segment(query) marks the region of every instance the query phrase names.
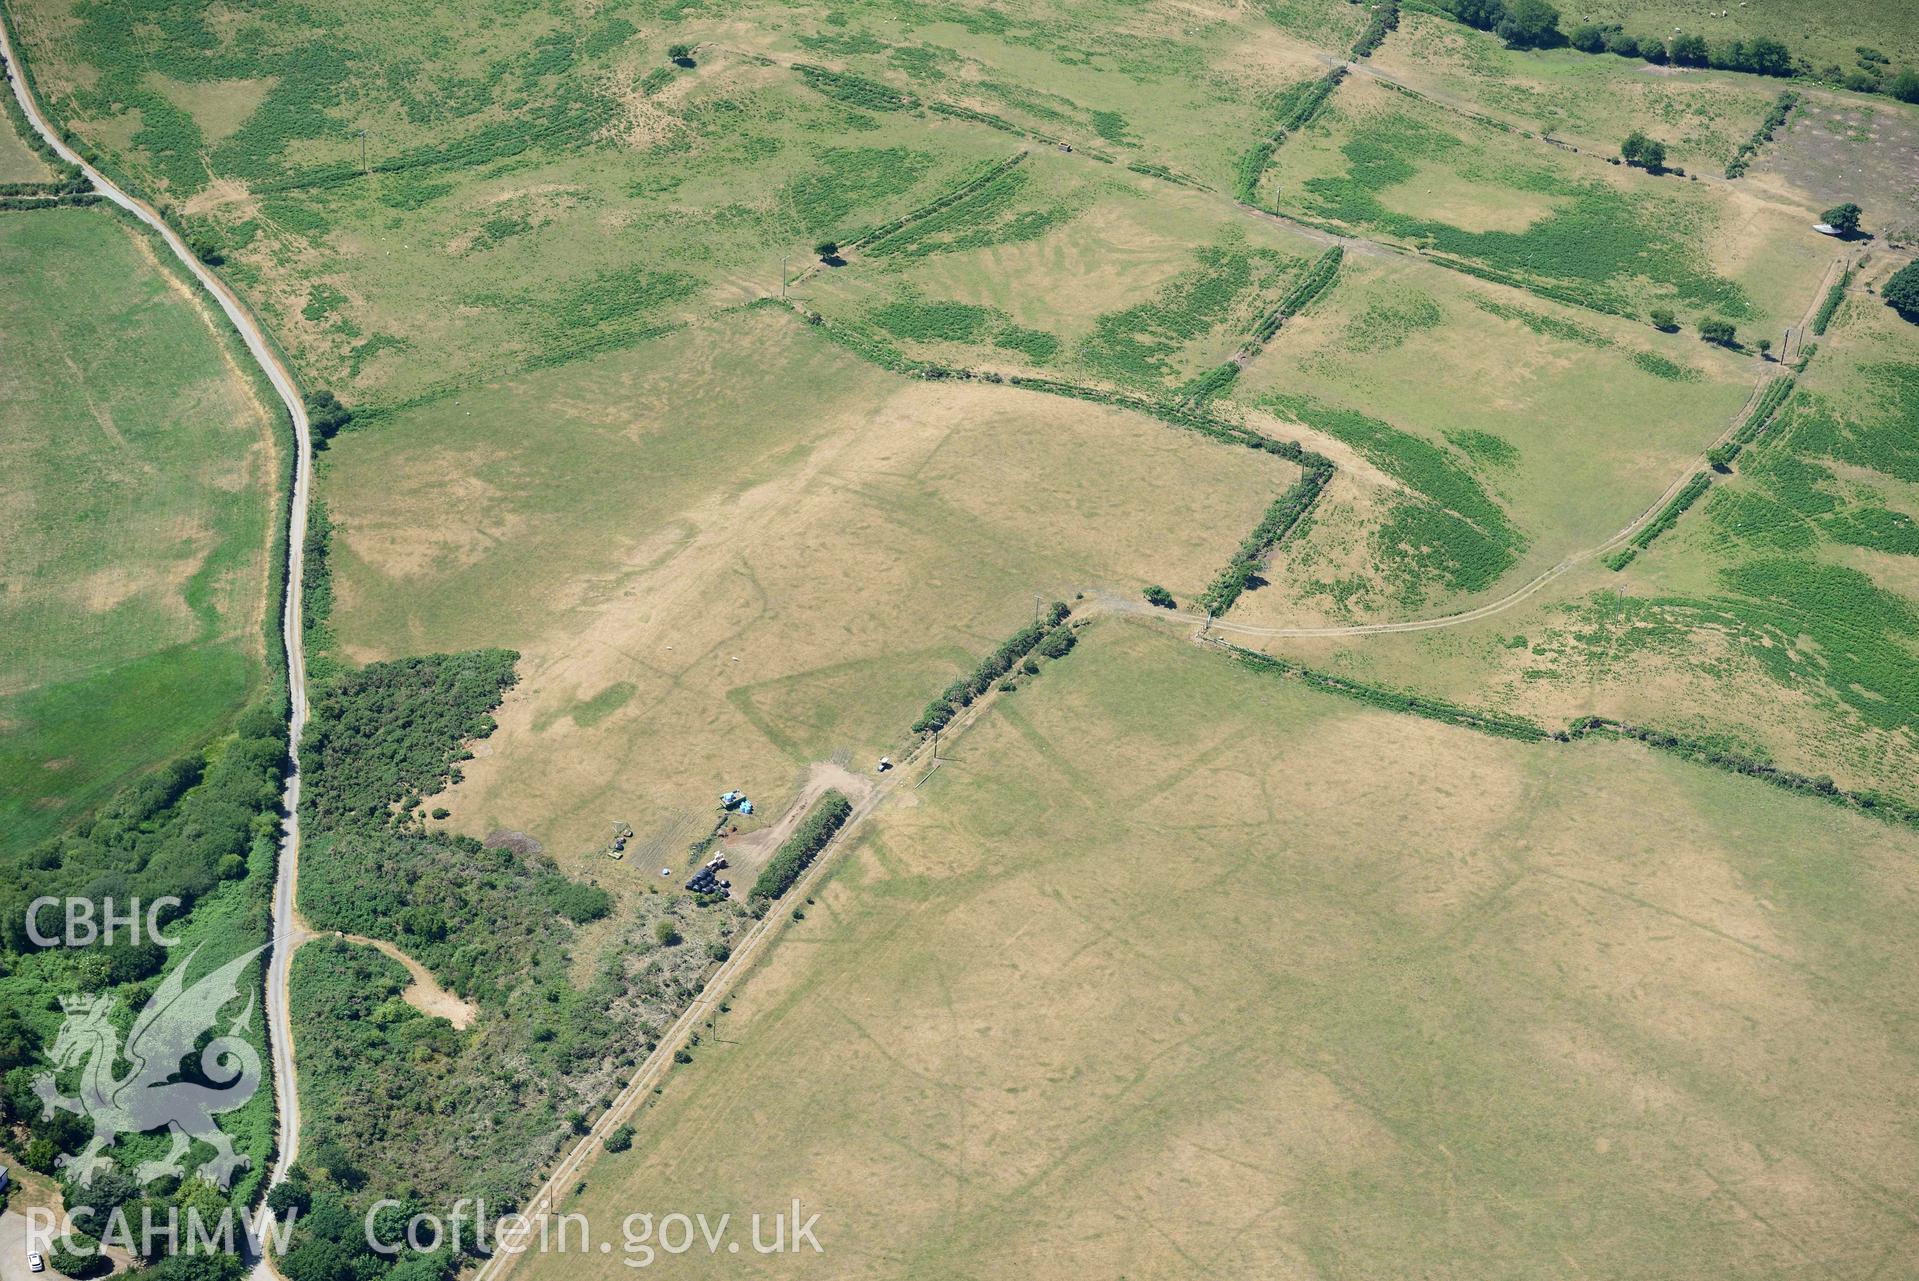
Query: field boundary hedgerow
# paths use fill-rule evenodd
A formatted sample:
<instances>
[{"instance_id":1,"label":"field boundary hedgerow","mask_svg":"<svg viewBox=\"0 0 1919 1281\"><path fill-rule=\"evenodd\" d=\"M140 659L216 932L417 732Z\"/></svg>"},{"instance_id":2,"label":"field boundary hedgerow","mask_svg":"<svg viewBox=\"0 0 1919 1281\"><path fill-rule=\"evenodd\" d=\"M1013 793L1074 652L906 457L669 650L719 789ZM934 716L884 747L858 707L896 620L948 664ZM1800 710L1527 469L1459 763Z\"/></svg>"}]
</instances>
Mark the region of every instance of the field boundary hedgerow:
<instances>
[{"instance_id":1,"label":"field boundary hedgerow","mask_svg":"<svg viewBox=\"0 0 1919 1281\"><path fill-rule=\"evenodd\" d=\"M820 796L794 833L781 844L762 870L749 895L750 900L777 900L787 892L841 829L852 812L852 804L842 792L829 789Z\"/></svg>"},{"instance_id":2,"label":"field boundary hedgerow","mask_svg":"<svg viewBox=\"0 0 1919 1281\"><path fill-rule=\"evenodd\" d=\"M1701 471L1693 476L1681 490L1669 500L1654 518L1634 534L1625 546L1608 555L1604 563L1615 572L1622 570L1663 533L1672 527L1679 519L1711 487L1712 479L1710 471Z\"/></svg>"},{"instance_id":3,"label":"field boundary hedgerow","mask_svg":"<svg viewBox=\"0 0 1919 1281\"><path fill-rule=\"evenodd\" d=\"M1811 323L1811 331L1816 336L1823 336L1845 298L1849 286L1855 275L1855 266L1849 262L1843 270L1839 280L1829 289Z\"/></svg>"},{"instance_id":4,"label":"field boundary hedgerow","mask_svg":"<svg viewBox=\"0 0 1919 1281\"><path fill-rule=\"evenodd\" d=\"M1781 93L1752 135L1739 146L1725 170L1725 177L1730 180L1742 177L1763 145L1773 140L1776 130L1784 124L1791 112L1801 102L1797 91L1787 90Z\"/></svg>"},{"instance_id":5,"label":"field boundary hedgerow","mask_svg":"<svg viewBox=\"0 0 1919 1281\"><path fill-rule=\"evenodd\" d=\"M1463 707L1449 701L1335 676L1301 664L1235 645L1216 636L1205 639L1250 669L1298 680L1312 688L1385 710L1523 742L1570 744L1588 738L1631 740L1698 765L1752 778L1791 792L1812 796L1902 826L1919 829L1919 805L1873 790L1839 788L1831 778L1805 775L1696 739L1601 716L1581 716L1555 732L1526 717Z\"/></svg>"},{"instance_id":6,"label":"field boundary hedgerow","mask_svg":"<svg viewBox=\"0 0 1919 1281\"><path fill-rule=\"evenodd\" d=\"M1793 375L1786 374L1772 381L1736 430L1721 444L1708 452L1708 461L1717 471L1729 471L1741 452L1767 429L1794 388L1796 381Z\"/></svg>"},{"instance_id":7,"label":"field boundary hedgerow","mask_svg":"<svg viewBox=\"0 0 1919 1281\"><path fill-rule=\"evenodd\" d=\"M1302 128L1315 117L1348 73L1342 65L1321 78L1296 84L1281 95L1276 107L1272 135L1260 142L1241 159L1236 175L1234 198L1247 205L1256 203L1259 183L1275 151L1292 134Z\"/></svg>"},{"instance_id":8,"label":"field boundary hedgerow","mask_svg":"<svg viewBox=\"0 0 1919 1281\"><path fill-rule=\"evenodd\" d=\"M1262 352L1265 346L1279 331L1286 320L1296 315L1318 298L1335 283L1344 250L1336 244L1320 256L1274 308L1265 315L1254 328L1248 341L1228 360L1188 381L1181 389L1183 403L1199 407L1225 393L1248 364Z\"/></svg>"}]
</instances>

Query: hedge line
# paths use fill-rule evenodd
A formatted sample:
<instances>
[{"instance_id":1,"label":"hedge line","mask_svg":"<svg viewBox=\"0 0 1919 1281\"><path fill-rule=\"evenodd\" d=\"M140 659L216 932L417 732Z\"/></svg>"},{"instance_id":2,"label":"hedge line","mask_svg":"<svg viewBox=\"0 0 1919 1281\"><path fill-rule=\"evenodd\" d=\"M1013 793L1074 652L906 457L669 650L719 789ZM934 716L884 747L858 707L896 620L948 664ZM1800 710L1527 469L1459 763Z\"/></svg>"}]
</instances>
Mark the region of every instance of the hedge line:
<instances>
[{"instance_id":1,"label":"hedge line","mask_svg":"<svg viewBox=\"0 0 1919 1281\"><path fill-rule=\"evenodd\" d=\"M1789 374L1772 381L1746 419L1726 442L1709 452L1708 460L1717 469L1725 471L1746 447L1765 430L1795 385L1795 379Z\"/></svg>"},{"instance_id":2,"label":"hedge line","mask_svg":"<svg viewBox=\"0 0 1919 1281\"><path fill-rule=\"evenodd\" d=\"M1300 520L1332 477L1334 469L1330 462L1322 459L1307 468L1304 474L1270 506L1261 521L1242 542L1232 558L1202 595L1199 602L1215 617L1224 614L1247 588L1262 565L1267 554Z\"/></svg>"},{"instance_id":3,"label":"hedge line","mask_svg":"<svg viewBox=\"0 0 1919 1281\"><path fill-rule=\"evenodd\" d=\"M1069 143L1059 137L1016 124L1001 117L957 104L936 100L925 104L931 111L953 118L980 124L1013 135L1041 142L1058 147L1070 147ZM1112 163L1111 157L1095 149L1079 148L1080 153L1103 163Z\"/></svg>"},{"instance_id":4,"label":"hedge line","mask_svg":"<svg viewBox=\"0 0 1919 1281\"><path fill-rule=\"evenodd\" d=\"M944 728L960 710L982 695L1021 660L1037 649L1046 657L1057 657L1072 647L1071 631L1062 625L1070 612L1066 603L1055 601L1039 621L1021 629L978 663L971 673L952 684L928 705L911 728L915 734L932 733ZM1067 639L1062 646L1055 633L1063 633Z\"/></svg>"},{"instance_id":5,"label":"hedge line","mask_svg":"<svg viewBox=\"0 0 1919 1281\"><path fill-rule=\"evenodd\" d=\"M47 185L72 185L72 194L91 190L91 184L79 166L63 159L27 120L12 89L13 70L4 57L0 57L0 87L0 97L4 97L6 115L21 141L52 168L56 175L56 183ZM9 189L43 184L7 184L0 192L5 195L23 195L32 193Z\"/></svg>"},{"instance_id":6,"label":"hedge line","mask_svg":"<svg viewBox=\"0 0 1919 1281\"><path fill-rule=\"evenodd\" d=\"M871 246L896 234L908 226L940 212L976 192L1022 162L1026 156L1026 152L1019 152L1006 160L993 165L979 175L928 203L912 210L891 221L869 231L856 240L849 243L848 247ZM940 109L940 104L935 104L935 110Z\"/></svg>"},{"instance_id":7,"label":"hedge line","mask_svg":"<svg viewBox=\"0 0 1919 1281\"><path fill-rule=\"evenodd\" d=\"M1346 75L1346 69L1340 66L1302 90L1298 99L1288 104L1275 121L1273 136L1263 140L1243 157L1236 173L1235 198L1242 203L1256 204L1258 184L1273 153L1289 134L1301 128L1315 116Z\"/></svg>"},{"instance_id":8,"label":"hedge line","mask_svg":"<svg viewBox=\"0 0 1919 1281\"><path fill-rule=\"evenodd\" d=\"M26 211L68 207L85 207L100 203L103 197L95 192L89 191L75 194L43 197L9 196L0 196L0 211Z\"/></svg>"},{"instance_id":9,"label":"hedge line","mask_svg":"<svg viewBox=\"0 0 1919 1281\"><path fill-rule=\"evenodd\" d=\"M824 95L865 110L880 111L912 110L920 105L919 99L912 94L889 85L849 73L837 72L811 64L797 63L792 67L809 87Z\"/></svg>"},{"instance_id":10,"label":"hedge line","mask_svg":"<svg viewBox=\"0 0 1919 1281\"><path fill-rule=\"evenodd\" d=\"M1133 172L1152 177L1180 186L1196 190L1212 190L1199 180L1172 170L1158 164L1134 161L1128 163L1126 167Z\"/></svg>"},{"instance_id":11,"label":"hedge line","mask_svg":"<svg viewBox=\"0 0 1919 1281\"><path fill-rule=\"evenodd\" d=\"M1343 255L1342 247L1335 245L1321 256L1274 310L1254 330L1254 341L1258 343L1269 341L1277 332L1285 320L1297 314L1335 283Z\"/></svg>"},{"instance_id":12,"label":"hedge line","mask_svg":"<svg viewBox=\"0 0 1919 1281\"><path fill-rule=\"evenodd\" d=\"M1683 489L1666 504L1655 518L1633 536L1627 545L1606 557L1604 563L1616 572L1635 560L1637 553L1644 550L1661 534L1672 527L1683 514L1704 494L1711 484L1711 473L1703 471L1694 475Z\"/></svg>"},{"instance_id":13,"label":"hedge line","mask_svg":"<svg viewBox=\"0 0 1919 1281\"><path fill-rule=\"evenodd\" d=\"M9 197L26 196L49 197L84 194L92 191L91 183L76 170L73 176L50 182L16 182L0 183L0 196Z\"/></svg>"},{"instance_id":14,"label":"hedge line","mask_svg":"<svg viewBox=\"0 0 1919 1281\"><path fill-rule=\"evenodd\" d=\"M1775 132L1801 100L1795 91L1787 90L1780 94L1766 116L1748 140L1742 143L1726 167L1725 176L1729 179L1739 178L1746 172L1751 161L1763 145L1772 140Z\"/></svg>"},{"instance_id":15,"label":"hedge line","mask_svg":"<svg viewBox=\"0 0 1919 1281\"><path fill-rule=\"evenodd\" d=\"M1842 302L1854 273L1853 267L1848 265L1837 283L1829 290L1818 311L1811 325L1812 331L1816 336L1823 336Z\"/></svg>"},{"instance_id":16,"label":"hedge line","mask_svg":"<svg viewBox=\"0 0 1919 1281\"><path fill-rule=\"evenodd\" d=\"M1736 752L1659 730L1600 717L1586 717L1574 722L1567 731L1553 736L1563 742L1589 737L1629 738L1697 763L1759 779L1786 790L1818 796L1838 804L1914 827L1919 827L1919 806L1881 792L1841 790L1829 776L1806 776Z\"/></svg>"},{"instance_id":17,"label":"hedge line","mask_svg":"<svg viewBox=\"0 0 1919 1281\"><path fill-rule=\"evenodd\" d=\"M777 899L787 891L813 862L819 853L844 824L853 809L847 798L837 790L829 790L822 794L796 831L778 849L762 871L750 893L751 898L765 900Z\"/></svg>"},{"instance_id":18,"label":"hedge line","mask_svg":"<svg viewBox=\"0 0 1919 1281\"><path fill-rule=\"evenodd\" d=\"M1519 741L1538 742L1553 737L1545 728L1527 718L1471 710L1445 700L1411 694L1336 677L1304 666L1225 642L1217 642L1249 668L1290 676L1316 688L1388 710L1412 714Z\"/></svg>"},{"instance_id":19,"label":"hedge line","mask_svg":"<svg viewBox=\"0 0 1919 1281\"><path fill-rule=\"evenodd\" d=\"M1399 0L1381 0L1374 8L1369 24L1357 39L1351 49L1351 57L1355 60L1368 57L1379 47L1388 33L1397 28L1399 17Z\"/></svg>"},{"instance_id":20,"label":"hedge line","mask_svg":"<svg viewBox=\"0 0 1919 1281\"><path fill-rule=\"evenodd\" d=\"M1439 699L1425 698L1334 677L1294 663L1223 642L1216 642L1250 668L1295 677L1314 687L1383 708L1413 714L1514 740L1571 742L1590 737L1632 739L1695 763L1761 780L1783 789L1817 797L1888 820L1919 829L1919 805L1879 791L1842 789L1829 777L1800 774L1713 744L1646 727L1595 716L1576 719L1565 730L1550 732L1531 720L1502 714L1473 711Z\"/></svg>"}]
</instances>

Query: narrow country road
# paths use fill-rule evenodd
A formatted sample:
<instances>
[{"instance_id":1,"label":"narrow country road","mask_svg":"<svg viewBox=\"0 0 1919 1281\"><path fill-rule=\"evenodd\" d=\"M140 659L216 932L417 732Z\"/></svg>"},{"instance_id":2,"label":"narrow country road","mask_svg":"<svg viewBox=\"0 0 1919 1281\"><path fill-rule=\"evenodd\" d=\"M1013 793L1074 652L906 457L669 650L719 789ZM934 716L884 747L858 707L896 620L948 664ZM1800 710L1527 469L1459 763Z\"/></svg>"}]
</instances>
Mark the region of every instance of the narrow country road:
<instances>
[{"instance_id":1,"label":"narrow country road","mask_svg":"<svg viewBox=\"0 0 1919 1281\"><path fill-rule=\"evenodd\" d=\"M298 747L308 715L306 677L301 643L303 550L308 518L312 456L309 420L294 379L242 302L190 249L184 239L148 204L126 193L69 147L38 109L12 40L9 22L0 19L0 51L9 69L12 91L28 123L61 158L79 167L101 195L152 229L219 305L285 405L294 431L295 453L289 506L285 594L282 623L290 703L289 732L290 766L285 784L283 834L272 900L273 936L265 985L267 1028L277 1115L277 1145L270 1183L280 1181L298 1154L300 1118L286 986L295 927L294 905L299 845L298 806L300 786ZM263 1255L254 1275L277 1276Z\"/></svg>"}]
</instances>

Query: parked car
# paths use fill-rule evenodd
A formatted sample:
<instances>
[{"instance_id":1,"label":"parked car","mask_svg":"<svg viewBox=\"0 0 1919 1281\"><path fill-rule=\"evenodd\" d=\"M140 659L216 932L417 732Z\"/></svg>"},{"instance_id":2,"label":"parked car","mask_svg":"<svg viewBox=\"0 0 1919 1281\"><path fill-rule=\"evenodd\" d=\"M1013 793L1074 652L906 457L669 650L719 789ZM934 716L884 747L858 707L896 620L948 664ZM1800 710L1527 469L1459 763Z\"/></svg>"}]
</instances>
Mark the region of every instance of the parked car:
<instances>
[{"instance_id":1,"label":"parked car","mask_svg":"<svg viewBox=\"0 0 1919 1281\"><path fill-rule=\"evenodd\" d=\"M30 1250L27 1254L27 1264L30 1272L37 1273L45 1271L45 1262L41 1254Z\"/></svg>"}]
</instances>

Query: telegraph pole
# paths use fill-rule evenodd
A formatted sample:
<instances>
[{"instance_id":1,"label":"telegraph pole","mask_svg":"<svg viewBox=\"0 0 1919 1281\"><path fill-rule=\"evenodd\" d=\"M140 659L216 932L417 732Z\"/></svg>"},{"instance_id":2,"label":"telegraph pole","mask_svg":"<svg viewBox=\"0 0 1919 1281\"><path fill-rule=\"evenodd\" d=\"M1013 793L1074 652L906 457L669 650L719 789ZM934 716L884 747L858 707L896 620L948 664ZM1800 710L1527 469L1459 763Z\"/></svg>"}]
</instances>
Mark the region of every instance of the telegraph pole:
<instances>
[{"instance_id":1,"label":"telegraph pole","mask_svg":"<svg viewBox=\"0 0 1919 1281\"><path fill-rule=\"evenodd\" d=\"M786 289L788 277L788 256L783 253L782 260L780 287L780 297L783 301L786 296Z\"/></svg>"},{"instance_id":2,"label":"telegraph pole","mask_svg":"<svg viewBox=\"0 0 1919 1281\"><path fill-rule=\"evenodd\" d=\"M364 177L370 173L368 162L368 131L365 127L359 130L362 155L362 171Z\"/></svg>"}]
</instances>

